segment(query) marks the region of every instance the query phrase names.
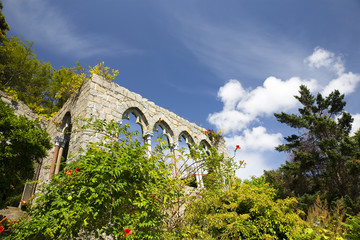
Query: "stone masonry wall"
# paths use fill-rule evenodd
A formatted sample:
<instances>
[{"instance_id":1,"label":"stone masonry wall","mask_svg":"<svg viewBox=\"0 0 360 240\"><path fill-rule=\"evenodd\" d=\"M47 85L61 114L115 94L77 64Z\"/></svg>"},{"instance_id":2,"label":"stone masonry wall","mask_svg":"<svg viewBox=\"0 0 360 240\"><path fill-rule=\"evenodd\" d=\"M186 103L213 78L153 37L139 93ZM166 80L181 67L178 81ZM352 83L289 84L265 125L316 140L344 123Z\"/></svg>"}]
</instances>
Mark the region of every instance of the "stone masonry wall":
<instances>
[{"instance_id":1,"label":"stone masonry wall","mask_svg":"<svg viewBox=\"0 0 360 240\"><path fill-rule=\"evenodd\" d=\"M131 91L113 82L104 79L94 74L91 78L84 82L78 92L71 97L52 120L46 123L46 129L52 139L65 136L64 129L67 123L71 123L73 131L77 128L75 121L77 117L93 117L96 119L114 120L120 122L124 119L128 118L129 114L133 114L137 118L137 122L141 127L145 142L151 140L154 129L161 127L164 133L168 138L170 145L176 147L181 136L187 141L192 141L198 144L202 143L206 146L210 146L210 141L204 133L206 129L200 127L196 125L168 110L158 106L154 103ZM89 130L72 133L69 140L69 153L74 153L74 159L81 148L85 150L88 143L100 140L100 136ZM48 180L54 152L55 148L55 143L53 147L48 153L48 157L44 158L39 177L40 180ZM222 139L216 147L221 152L227 155L227 150L225 146L225 141ZM29 113L25 113L30 119L34 117ZM22 110L23 106L17 108ZM73 158L67 160L70 162Z\"/></svg>"}]
</instances>

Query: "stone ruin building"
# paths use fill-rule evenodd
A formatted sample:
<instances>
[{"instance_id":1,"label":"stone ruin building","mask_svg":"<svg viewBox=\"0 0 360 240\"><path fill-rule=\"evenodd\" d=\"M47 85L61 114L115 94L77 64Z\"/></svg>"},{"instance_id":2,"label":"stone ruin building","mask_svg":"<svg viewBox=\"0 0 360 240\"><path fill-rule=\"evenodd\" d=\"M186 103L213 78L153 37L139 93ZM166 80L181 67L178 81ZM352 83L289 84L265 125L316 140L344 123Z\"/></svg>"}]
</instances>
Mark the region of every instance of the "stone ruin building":
<instances>
[{"instance_id":1,"label":"stone ruin building","mask_svg":"<svg viewBox=\"0 0 360 240\"><path fill-rule=\"evenodd\" d=\"M72 96L68 100L61 109L51 121L42 121L41 127L47 130L53 142L53 147L48 151L48 155L37 168L34 180L49 181L53 175L60 172L60 162L70 161L74 158L68 158L68 153L74 153L75 158L81 148L85 150L88 143L101 140L101 136L91 131L82 131L70 132L78 127L74 122L76 118L80 116L87 118L91 117L98 119L114 120L120 122L124 119L129 119L130 114L136 117L136 123L140 125L144 142L148 144L150 149L153 134L160 127L167 138L169 145L175 156L179 144L179 140L184 139L187 144L193 142L197 144L201 144L206 148L210 147L211 141L205 133L205 129L196 125L168 110L158 106L154 103L131 91L115 83L102 78L94 74L87 80L83 84L79 90ZM4 93L0 92L1 99L15 108L15 114L23 115L32 120L38 117L25 104L12 102ZM22 199L26 201L36 192L37 184L28 184L24 190ZM215 146L218 151L227 155L227 151L223 137ZM196 175L197 182L201 185L202 179L200 170ZM174 169L174 174L176 174L176 165Z\"/></svg>"}]
</instances>

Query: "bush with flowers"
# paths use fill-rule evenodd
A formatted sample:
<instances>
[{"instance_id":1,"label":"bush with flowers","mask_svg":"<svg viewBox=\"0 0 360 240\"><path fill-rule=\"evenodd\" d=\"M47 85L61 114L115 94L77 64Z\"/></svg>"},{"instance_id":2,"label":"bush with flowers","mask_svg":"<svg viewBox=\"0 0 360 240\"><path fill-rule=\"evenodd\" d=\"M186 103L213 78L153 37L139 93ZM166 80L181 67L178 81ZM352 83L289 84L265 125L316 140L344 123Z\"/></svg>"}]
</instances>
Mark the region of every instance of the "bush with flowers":
<instances>
[{"instance_id":1,"label":"bush with flowers","mask_svg":"<svg viewBox=\"0 0 360 240\"><path fill-rule=\"evenodd\" d=\"M170 177L171 169L159 153L148 157L147 148L134 138L134 134L128 132L126 126L122 126L115 122L96 121L86 126L104 134L104 141L90 144L85 155L81 156L75 161L65 166L65 171L54 176L49 184L43 184L42 194L38 195L33 205L29 210L29 218L22 219L12 231L12 239L69 239L84 235L92 235L97 238L106 235L111 235L118 238L126 236L141 239L159 239L163 231L163 220L165 212L162 210L168 206L167 198L171 198L172 179Z\"/></svg>"},{"instance_id":2,"label":"bush with flowers","mask_svg":"<svg viewBox=\"0 0 360 240\"><path fill-rule=\"evenodd\" d=\"M245 166L244 160L235 164L234 157L226 158L211 147L210 154L199 146L193 145L189 152L180 150L179 159L190 159L176 178L172 176L172 163L168 161L169 155L163 154L167 144L159 144L150 155L147 146L142 144L134 137L135 133L129 133L127 127L113 121L108 122L96 120L85 124L82 128L89 128L104 135L104 141L90 144L86 153L75 161L65 166L64 171L54 176L50 184L42 184L42 194L37 195L28 212L28 216L17 223L1 229L4 239L71 239L91 237L98 239L111 236L117 239L319 239L325 239L334 236L338 239L342 237L322 228L315 228L301 218L303 214L296 206L297 202L294 198L276 199L276 190L266 184L263 178L242 182L233 175L236 169ZM201 166L204 171L204 186L190 192L188 186L194 173ZM240 146L235 146L234 154L240 150Z\"/></svg>"},{"instance_id":3,"label":"bush with flowers","mask_svg":"<svg viewBox=\"0 0 360 240\"><path fill-rule=\"evenodd\" d=\"M126 125L121 125L113 121L109 122L97 120L87 122L81 127L102 133L104 137L103 141L90 144L86 153L64 167L64 171L54 176L49 184L42 184L42 193L37 195L28 212L28 217L21 220L12 230L8 239L72 239L77 237L90 235L96 238L110 235L116 238L143 239L162 239L166 236L173 237L177 236L184 220L183 209L188 197L185 191L189 179L181 177L172 177L172 163L167 160L171 156L164 154L165 145L160 143L150 155L147 147L137 140L134 133L129 133ZM209 176L213 173L224 179L228 173L233 174L233 161L226 162L224 157L212 149L212 158L199 146L194 145L190 153L181 153L181 158L191 158L207 172ZM190 163L179 176L189 176L198 169Z\"/></svg>"}]
</instances>

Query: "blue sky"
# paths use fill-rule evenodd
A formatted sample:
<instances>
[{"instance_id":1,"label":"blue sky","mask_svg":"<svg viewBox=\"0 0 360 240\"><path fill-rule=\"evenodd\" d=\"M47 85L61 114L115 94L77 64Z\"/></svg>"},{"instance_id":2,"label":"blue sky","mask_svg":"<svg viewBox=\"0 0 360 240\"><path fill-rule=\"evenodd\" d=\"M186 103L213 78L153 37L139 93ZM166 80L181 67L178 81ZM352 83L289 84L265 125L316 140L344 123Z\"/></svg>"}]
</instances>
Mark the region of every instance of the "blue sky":
<instances>
[{"instance_id":1,"label":"blue sky","mask_svg":"<svg viewBox=\"0 0 360 240\"><path fill-rule=\"evenodd\" d=\"M292 96L296 95L300 84L306 84L314 93L321 92L326 94L335 88L346 94L346 110L355 116L355 129L360 127L359 85L360 77L360 2L356 0L306 0L302 1L280 0L225 1L205 0L184 0L180 1L158 0L146 1L126 0L112 1L76 0L49 1L43 0L3 0L4 7L3 11L11 28L10 34L34 41L34 49L39 59L50 62L55 68L74 66L77 60L84 66L94 65L103 60L106 65L119 70L120 74L116 79L117 83L201 126L210 129L224 130L230 153L238 143L243 147L236 158L247 161L247 167L236 172L239 177L246 178L252 175L261 175L264 169L275 169L285 162L287 155L273 150L292 130L276 122L273 112L295 112L299 106Z\"/></svg>"}]
</instances>

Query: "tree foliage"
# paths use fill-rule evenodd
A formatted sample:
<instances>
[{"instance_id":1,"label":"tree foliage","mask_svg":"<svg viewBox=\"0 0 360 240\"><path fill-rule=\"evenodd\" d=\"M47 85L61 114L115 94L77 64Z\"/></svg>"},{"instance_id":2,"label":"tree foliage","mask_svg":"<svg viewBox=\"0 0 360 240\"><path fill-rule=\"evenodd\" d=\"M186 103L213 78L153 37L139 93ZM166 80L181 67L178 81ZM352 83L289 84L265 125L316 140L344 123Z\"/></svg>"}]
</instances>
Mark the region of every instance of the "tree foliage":
<instances>
[{"instance_id":1,"label":"tree foliage","mask_svg":"<svg viewBox=\"0 0 360 240\"><path fill-rule=\"evenodd\" d=\"M239 180L235 181L230 188L224 189L206 189L202 191L197 195L193 196L187 209L187 216L183 231L183 238L188 239L300 239L342 239L339 235L330 231L324 231L322 227L316 228L311 225L302 219L304 213L297 208L297 200L294 198L276 199L276 190L268 185L263 177L254 179L243 183Z\"/></svg>"},{"instance_id":2,"label":"tree foliage","mask_svg":"<svg viewBox=\"0 0 360 240\"><path fill-rule=\"evenodd\" d=\"M12 37L0 45L0 90L4 91L16 101L21 100L30 107L33 111L42 116L51 117L55 115L58 110L62 107L69 97L77 91L85 80L90 77L90 73L94 73L109 80L113 80L118 75L118 71L105 66L103 61L93 67L89 67L89 74L87 74L84 68L77 62L75 67L66 68L62 66L59 70L55 70L50 63L41 61L36 56L33 51L33 42L28 41L24 42L18 37Z\"/></svg>"},{"instance_id":3,"label":"tree foliage","mask_svg":"<svg viewBox=\"0 0 360 240\"><path fill-rule=\"evenodd\" d=\"M18 37L7 37L6 32L9 28L4 16L1 12L2 6L0 1L0 26L1 30L0 37L0 90L4 91L16 101L21 100L31 108L36 113L46 117L50 117L54 116L72 94L77 91L85 80L90 77L90 74L96 74L103 77L108 80L112 81L119 74L118 70L111 69L104 64L104 62L100 62L93 67L89 67L87 71L77 62L75 67L62 67L58 70L54 69L50 63L39 60L33 50L33 42L27 40L23 41Z\"/></svg>"},{"instance_id":4,"label":"tree foliage","mask_svg":"<svg viewBox=\"0 0 360 240\"><path fill-rule=\"evenodd\" d=\"M297 208L297 202L295 198L276 199L276 190L268 185L263 178L242 182L233 176L234 169L240 166L233 163L233 158L227 159L213 150L211 155L194 144L189 153L181 153L179 160L190 159L183 171L179 173L179 177L172 177L173 164L168 160L173 154L165 154L167 147L161 139L154 151L149 154L148 146L139 142L134 134L127 131L127 126L111 121L96 120L85 124L82 128L91 130L104 137L102 141L90 144L86 153L76 160L64 166L64 171L54 176L50 184L43 184L41 193L29 209L28 216L12 226L11 232L7 226L4 233L11 234L4 239L75 239L82 236L89 236L100 238L111 235L117 238L144 239L342 239L338 234L321 226L315 226L302 220L303 212ZM188 187L191 181L191 177L198 170L197 166L203 166L205 173L205 188L192 189Z\"/></svg>"},{"instance_id":5,"label":"tree foliage","mask_svg":"<svg viewBox=\"0 0 360 240\"><path fill-rule=\"evenodd\" d=\"M295 97L303 105L299 110L299 114L274 113L278 121L298 130L300 134L294 134L285 138L288 142L275 148L279 151L289 152L291 157L279 170L265 172L265 175L270 182L280 189L280 193L284 196L289 195L295 196L303 203L306 208L316 200L316 196L320 195L323 200L327 200L330 206L338 200L343 197L347 205L350 212L354 213L359 211L358 205L360 190L360 185L359 181L360 173L360 134L359 130L354 136L349 136L351 130L353 118L350 114L344 111L345 104L344 95L342 95L336 90L326 97L319 94L315 97L311 94L308 88L301 86L299 91L300 95Z\"/></svg>"},{"instance_id":6,"label":"tree foliage","mask_svg":"<svg viewBox=\"0 0 360 240\"><path fill-rule=\"evenodd\" d=\"M0 100L0 180L0 208L4 208L11 198L22 193L25 182L33 177L34 173L34 164L42 158L46 156L46 151L51 148L50 138L46 131L37 127L38 121L31 121L24 117L14 115L13 110L7 104Z\"/></svg>"},{"instance_id":7,"label":"tree foliage","mask_svg":"<svg viewBox=\"0 0 360 240\"><path fill-rule=\"evenodd\" d=\"M6 31L9 31L10 29L10 28L5 19L5 17L2 12L3 6L2 2L0 0L0 44L2 43L4 43L2 42L6 40Z\"/></svg>"}]
</instances>

